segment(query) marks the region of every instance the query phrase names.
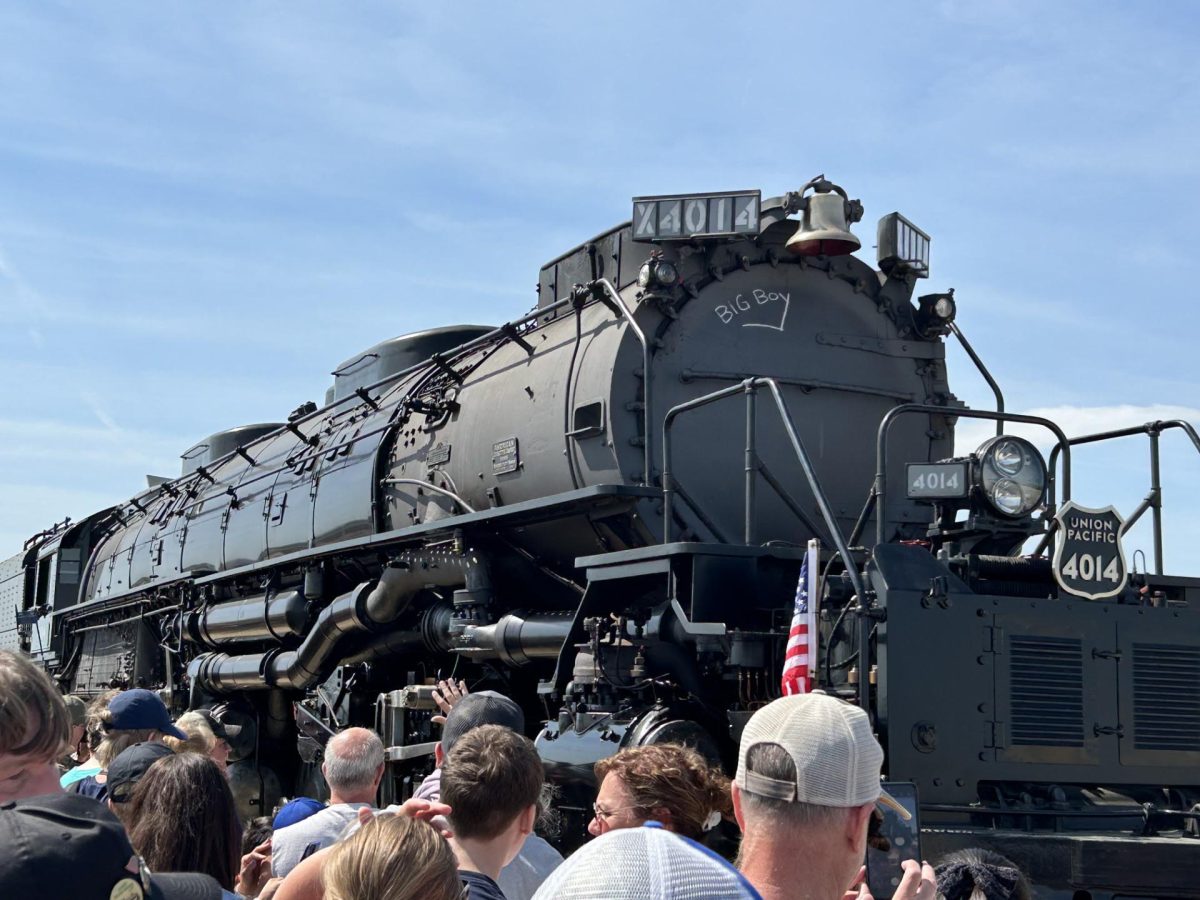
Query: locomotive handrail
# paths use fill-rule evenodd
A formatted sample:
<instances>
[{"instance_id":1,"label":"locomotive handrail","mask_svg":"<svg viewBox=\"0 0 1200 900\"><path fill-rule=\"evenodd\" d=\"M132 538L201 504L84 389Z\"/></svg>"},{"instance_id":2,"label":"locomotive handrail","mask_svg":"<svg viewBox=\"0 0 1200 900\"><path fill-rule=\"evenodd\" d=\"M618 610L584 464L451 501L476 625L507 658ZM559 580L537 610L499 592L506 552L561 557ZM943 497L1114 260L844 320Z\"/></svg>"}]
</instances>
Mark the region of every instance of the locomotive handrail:
<instances>
[{"instance_id":1,"label":"locomotive handrail","mask_svg":"<svg viewBox=\"0 0 1200 900\"><path fill-rule=\"evenodd\" d=\"M1122 532L1128 531L1148 509L1152 509L1153 533L1155 560L1155 574L1162 574L1164 566L1162 536L1162 495L1159 441L1160 434L1167 429L1178 428L1184 431L1199 454L1200 452L1200 436L1192 425L1184 420L1158 420L1135 426L1074 437L1066 441L1069 447L1143 434L1149 436L1151 485L1148 493L1131 516L1122 524ZM1042 555L1048 548L1051 533L1047 533L1033 555ZM1048 465L1053 469L1060 449L1056 446L1051 452Z\"/></svg>"},{"instance_id":2,"label":"locomotive handrail","mask_svg":"<svg viewBox=\"0 0 1200 900\"><path fill-rule=\"evenodd\" d=\"M498 338L513 339L509 331L571 304L573 297L565 297L454 348L456 354L469 352L493 342ZM365 392L381 387L428 366L429 360L423 360L407 368L387 376L360 389ZM295 426L303 423L327 410L353 400L363 402L359 394L355 393L334 401L321 409L294 420L288 425ZM237 489L277 475L292 465L286 462L278 466L237 482ZM277 432L272 432L260 436L213 461L209 466L210 470L228 457L244 452L246 447L252 447L271 438ZM392 423L388 422L355 436L356 441L371 437L390 428ZM176 512L185 513L210 499L207 495L178 508ZM175 480L183 483L189 479L201 480L194 472ZM314 453L325 453L325 449L313 449ZM644 348L644 336L635 325L635 329L643 339Z\"/></svg>"},{"instance_id":3,"label":"locomotive handrail","mask_svg":"<svg viewBox=\"0 0 1200 900\"><path fill-rule=\"evenodd\" d=\"M617 290L607 279L599 279L589 283L588 287L600 289L614 299L622 316L630 325L642 346L643 360L645 405L643 430L645 435L643 484L651 484L652 388L649 360L649 345L645 335ZM501 340L520 342L514 334L517 328L543 318L574 303L576 297L569 295L487 332L452 349L456 357ZM427 366L430 360L421 360L415 364L362 387L361 391L368 392L396 381ZM330 409L351 401L363 402L361 393L354 392L291 422L289 426L298 426ZM270 432L260 436L213 461L212 465L271 438L277 432ZM286 464L238 483L238 488L276 474L289 466ZM386 429L387 424L379 429L356 437L360 439ZM184 512L203 501L202 497L195 503L184 507L179 511ZM185 482L196 473L189 473L176 481Z\"/></svg>"},{"instance_id":4,"label":"locomotive handrail","mask_svg":"<svg viewBox=\"0 0 1200 900\"><path fill-rule=\"evenodd\" d=\"M753 538L753 522L755 510L755 484L760 465L756 450L756 401L758 388L765 387L770 391L790 443L820 510L830 537L846 564L846 571L864 614L860 618L859 634L861 671L868 671L869 652L866 645L870 619L865 613L870 601L831 506L822 489L809 456L797 431L778 383L770 377L752 377L740 383L685 402L670 409L664 417L662 442L663 446L662 492L663 496L663 543L669 543L671 536L671 497L675 490L671 467L670 430L676 418L683 413L740 393L745 395L747 403L745 465L745 514L744 533L747 545ZM870 686L868 678L862 677L859 684L859 704L865 711L869 709Z\"/></svg>"},{"instance_id":5,"label":"locomotive handrail","mask_svg":"<svg viewBox=\"0 0 1200 900\"><path fill-rule=\"evenodd\" d=\"M652 434L653 414L651 361L650 346L644 332L637 323L632 313L619 293L607 278L599 278L590 283L588 287L598 287L604 290L617 305L623 317L641 344L643 364L643 412L644 454L643 483L649 486L652 482Z\"/></svg>"},{"instance_id":6,"label":"locomotive handrail","mask_svg":"<svg viewBox=\"0 0 1200 900\"><path fill-rule=\"evenodd\" d=\"M1000 387L956 323L951 322L949 328L959 341L965 351L992 390L996 400L996 412L1001 414L1005 413L1005 401ZM1003 419L997 419L997 436L1003 435Z\"/></svg>"},{"instance_id":7,"label":"locomotive handrail","mask_svg":"<svg viewBox=\"0 0 1200 900\"><path fill-rule=\"evenodd\" d=\"M520 318L508 322L452 349L456 355L469 352L495 342L499 339L515 340L510 332L519 327L546 316L573 303L573 298L568 296L533 311ZM429 360L425 359L362 387L361 391L369 391L385 386L429 365ZM356 392L336 400L288 423L297 426L349 401L364 402L360 394ZM259 436L211 462L210 467L230 456L243 452L248 448L271 439L278 431L273 431ZM288 466L284 465L259 477L266 477L277 473ZM172 480L185 483L194 473Z\"/></svg>"},{"instance_id":8,"label":"locomotive handrail","mask_svg":"<svg viewBox=\"0 0 1200 900\"><path fill-rule=\"evenodd\" d=\"M884 416L879 426L877 438L877 469L873 488L866 506L876 505L876 544L886 543L886 463L888 435L892 426L902 415L914 413L1017 422L1042 426L1055 434L1063 457L1062 496L1063 503L1071 499L1070 452L1066 435L1056 423L1042 417L1011 413L953 408L928 404L905 404L893 408ZM1047 465L1047 494L1050 498L1049 512L1055 508L1054 499L1055 478L1053 465ZM864 515L859 518L866 521Z\"/></svg>"}]
</instances>

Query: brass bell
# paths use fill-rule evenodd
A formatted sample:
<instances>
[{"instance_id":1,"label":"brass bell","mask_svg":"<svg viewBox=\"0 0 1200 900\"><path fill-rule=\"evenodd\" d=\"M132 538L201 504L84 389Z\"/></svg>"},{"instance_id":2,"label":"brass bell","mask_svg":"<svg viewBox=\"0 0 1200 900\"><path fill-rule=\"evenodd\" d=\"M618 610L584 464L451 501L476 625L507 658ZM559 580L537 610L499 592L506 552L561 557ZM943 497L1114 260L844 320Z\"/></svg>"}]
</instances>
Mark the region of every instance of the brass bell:
<instances>
[{"instance_id":1,"label":"brass bell","mask_svg":"<svg viewBox=\"0 0 1200 900\"><path fill-rule=\"evenodd\" d=\"M848 201L837 187L823 181L814 186L817 192L805 198L800 226L786 244L787 249L796 255L809 256L821 255L834 256L852 253L861 247L861 242L849 229L847 220L848 209L854 201Z\"/></svg>"}]
</instances>

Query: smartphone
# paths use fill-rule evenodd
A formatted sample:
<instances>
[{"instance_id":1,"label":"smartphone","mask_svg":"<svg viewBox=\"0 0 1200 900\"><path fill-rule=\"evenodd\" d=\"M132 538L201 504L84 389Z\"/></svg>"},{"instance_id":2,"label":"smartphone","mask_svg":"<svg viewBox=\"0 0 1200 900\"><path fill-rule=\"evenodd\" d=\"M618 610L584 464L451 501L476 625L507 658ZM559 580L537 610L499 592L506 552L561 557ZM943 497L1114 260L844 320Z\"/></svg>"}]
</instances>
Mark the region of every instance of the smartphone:
<instances>
[{"instance_id":1,"label":"smartphone","mask_svg":"<svg viewBox=\"0 0 1200 900\"><path fill-rule=\"evenodd\" d=\"M901 864L905 859L921 860L919 841L920 831L917 788L912 782L883 782L883 789L909 813L908 820L886 806L877 806L868 829L866 863L868 887L875 900L891 900L903 875Z\"/></svg>"}]
</instances>

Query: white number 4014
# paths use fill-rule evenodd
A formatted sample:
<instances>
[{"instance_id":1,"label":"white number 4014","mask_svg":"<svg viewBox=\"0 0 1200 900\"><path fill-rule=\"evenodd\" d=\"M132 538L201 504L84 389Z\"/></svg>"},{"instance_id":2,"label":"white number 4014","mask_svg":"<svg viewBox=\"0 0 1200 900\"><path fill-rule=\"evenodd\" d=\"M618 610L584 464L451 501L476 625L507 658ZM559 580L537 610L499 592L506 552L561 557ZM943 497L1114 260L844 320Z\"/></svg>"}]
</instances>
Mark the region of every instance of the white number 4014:
<instances>
[{"instance_id":1,"label":"white number 4014","mask_svg":"<svg viewBox=\"0 0 1200 900\"><path fill-rule=\"evenodd\" d=\"M1094 581L1107 580L1118 584L1120 580L1119 558L1115 557L1105 565L1103 556L1099 554L1092 555L1086 554L1072 554L1062 567L1063 575L1087 581Z\"/></svg>"},{"instance_id":2,"label":"white number 4014","mask_svg":"<svg viewBox=\"0 0 1200 900\"><path fill-rule=\"evenodd\" d=\"M911 488L917 490L960 490L959 473L956 469L952 472L932 472L919 474L913 480Z\"/></svg>"}]
</instances>

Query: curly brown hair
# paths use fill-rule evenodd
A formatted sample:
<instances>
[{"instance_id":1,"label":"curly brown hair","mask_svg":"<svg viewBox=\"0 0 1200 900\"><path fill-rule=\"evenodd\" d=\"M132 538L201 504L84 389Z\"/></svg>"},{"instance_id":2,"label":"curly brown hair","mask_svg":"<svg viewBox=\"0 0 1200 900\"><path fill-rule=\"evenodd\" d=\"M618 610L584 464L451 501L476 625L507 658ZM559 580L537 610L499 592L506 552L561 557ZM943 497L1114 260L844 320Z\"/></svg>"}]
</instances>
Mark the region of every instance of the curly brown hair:
<instances>
[{"instance_id":1,"label":"curly brown hair","mask_svg":"<svg viewBox=\"0 0 1200 900\"><path fill-rule=\"evenodd\" d=\"M615 755L597 762L594 767L598 783L611 773L619 777L641 811L649 818L653 818L656 810L664 810L670 814L670 828L677 833L696 840L700 840L706 830L705 826L714 811L724 818L732 816L732 803L729 778L719 769L710 765L697 751L684 746L665 743L622 750Z\"/></svg>"}]
</instances>

